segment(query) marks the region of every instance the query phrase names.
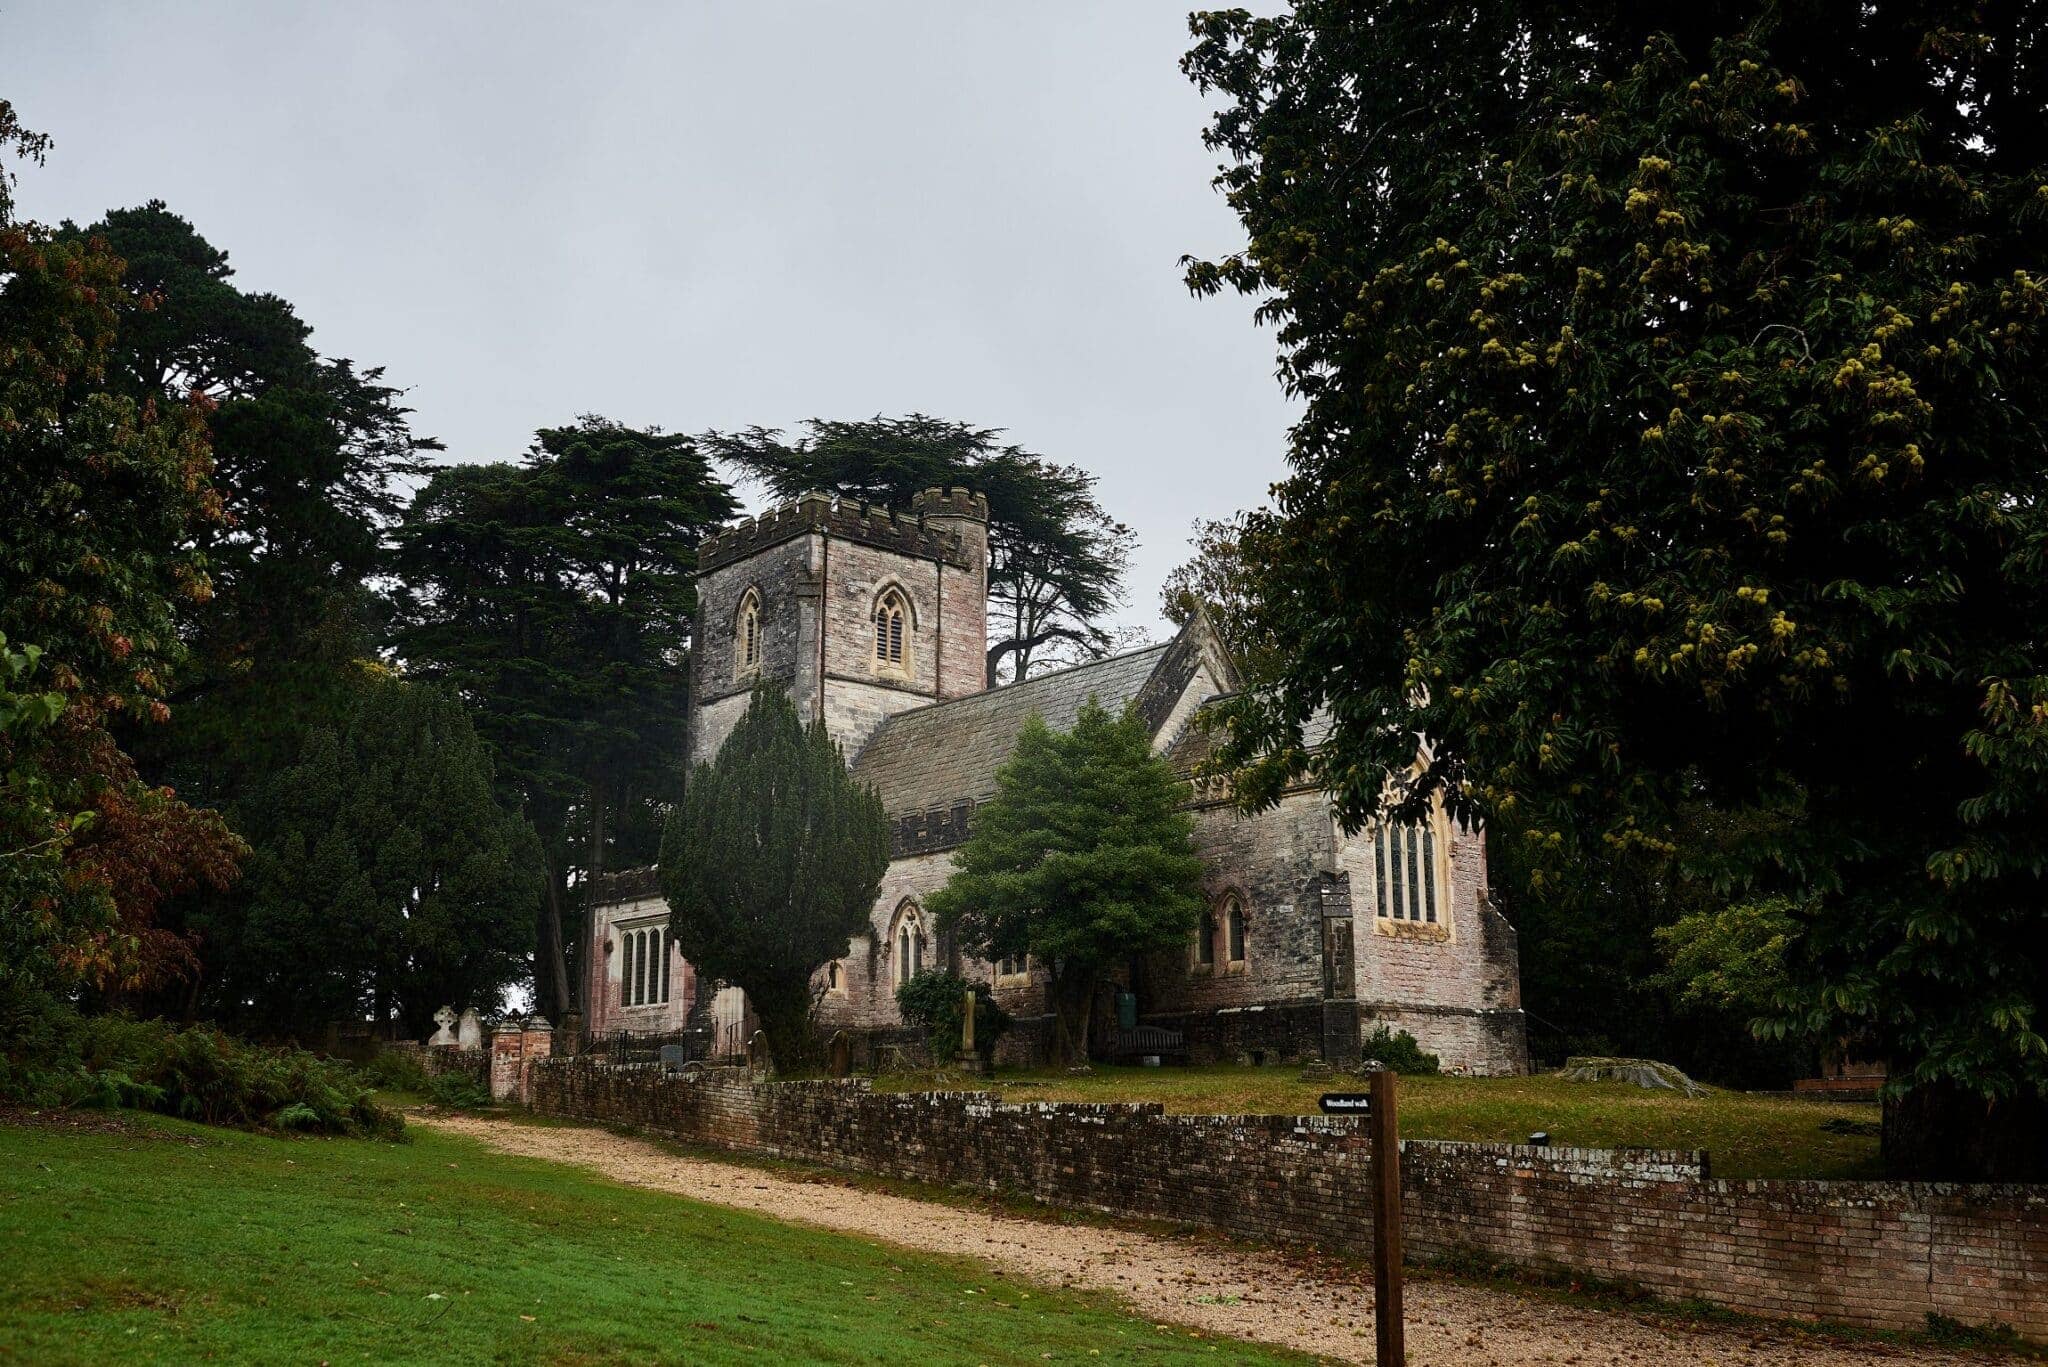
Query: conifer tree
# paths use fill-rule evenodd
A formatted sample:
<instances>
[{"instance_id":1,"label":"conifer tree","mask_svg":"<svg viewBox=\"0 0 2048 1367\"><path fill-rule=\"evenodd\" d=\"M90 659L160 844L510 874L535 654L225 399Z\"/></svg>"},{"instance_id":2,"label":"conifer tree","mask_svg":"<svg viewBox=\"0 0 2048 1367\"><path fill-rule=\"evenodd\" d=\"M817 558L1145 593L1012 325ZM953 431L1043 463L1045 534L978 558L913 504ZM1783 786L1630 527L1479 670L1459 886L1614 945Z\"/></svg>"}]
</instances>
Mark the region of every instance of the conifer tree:
<instances>
[{"instance_id":1,"label":"conifer tree","mask_svg":"<svg viewBox=\"0 0 2048 1367\"><path fill-rule=\"evenodd\" d=\"M970 838L959 850L952 879L928 904L941 925L957 931L960 945L989 960L1030 955L1050 968L1056 1021L1055 1055L1060 1062L1087 1057L1091 1005L1106 970L1138 954L1186 943L1202 911L1201 864L1192 847L1192 820L1185 811L1186 784L1150 747L1150 733L1133 711L1113 716L1091 699L1068 734L1058 734L1035 715L1025 723L1012 756L999 773L997 796L975 810Z\"/></svg>"},{"instance_id":2,"label":"conifer tree","mask_svg":"<svg viewBox=\"0 0 2048 1367\"><path fill-rule=\"evenodd\" d=\"M819 721L804 727L786 694L762 687L712 763L696 765L666 829L660 860L662 889L670 907L672 940L701 977L743 988L781 1066L800 1064L814 1054L809 1026L814 973L845 953L850 937L864 930L888 862L888 822L877 797L852 777L838 748Z\"/></svg>"},{"instance_id":3,"label":"conifer tree","mask_svg":"<svg viewBox=\"0 0 2048 1367\"><path fill-rule=\"evenodd\" d=\"M524 977L533 941L532 910L540 881L540 850L529 825L497 804L490 755L460 703L442 688L379 677L365 684L345 725L313 730L297 764L279 772L245 813L254 846L245 900L222 910L238 923L212 928L234 952L221 966L224 1013L240 1010L264 1025L311 1029L366 1010L378 1024L395 1018L409 1036L424 1034L438 1006L493 1008L507 985Z\"/></svg>"}]
</instances>

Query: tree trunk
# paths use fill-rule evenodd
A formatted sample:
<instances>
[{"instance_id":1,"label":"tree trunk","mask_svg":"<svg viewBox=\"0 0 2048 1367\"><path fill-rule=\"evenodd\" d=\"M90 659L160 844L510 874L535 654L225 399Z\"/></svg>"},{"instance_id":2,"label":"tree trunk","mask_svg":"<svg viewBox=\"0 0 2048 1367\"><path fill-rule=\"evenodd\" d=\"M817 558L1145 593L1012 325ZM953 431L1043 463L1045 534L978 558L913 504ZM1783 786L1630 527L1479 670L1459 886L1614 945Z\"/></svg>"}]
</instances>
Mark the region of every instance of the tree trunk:
<instances>
[{"instance_id":1,"label":"tree trunk","mask_svg":"<svg viewBox=\"0 0 2048 1367\"><path fill-rule=\"evenodd\" d=\"M541 906L536 969L536 1005L551 1021L560 1019L573 1004L563 937L565 892L560 875L552 866L546 870L546 894Z\"/></svg>"},{"instance_id":2,"label":"tree trunk","mask_svg":"<svg viewBox=\"0 0 2048 1367\"><path fill-rule=\"evenodd\" d=\"M1089 1037L1095 992L1099 977L1098 970L1073 970L1055 977L1051 993L1055 1019L1052 1046L1052 1063L1066 1067L1089 1060Z\"/></svg>"},{"instance_id":3,"label":"tree trunk","mask_svg":"<svg viewBox=\"0 0 2048 1367\"><path fill-rule=\"evenodd\" d=\"M591 831L586 859L586 871L583 921L586 946L595 927L595 901L599 894L599 883L605 871L608 806L599 785L594 782L591 787ZM589 974L587 968L569 984L569 1007L587 1013L588 1004L583 1001L583 989ZM556 1021L562 1017L558 1011Z\"/></svg>"},{"instance_id":4,"label":"tree trunk","mask_svg":"<svg viewBox=\"0 0 2048 1367\"><path fill-rule=\"evenodd\" d=\"M1919 1085L1902 1097L1885 1100L1883 1108L1882 1155L1887 1177L1905 1180L1988 1181L2048 1181L2048 1098L2033 1096L1991 1102L1949 1083Z\"/></svg>"},{"instance_id":5,"label":"tree trunk","mask_svg":"<svg viewBox=\"0 0 2048 1367\"><path fill-rule=\"evenodd\" d=\"M768 1039L770 1052L777 1072L803 1071L816 1061L817 1051L811 1024L812 995L807 981L794 991L784 988L758 992L751 988L747 990L748 1000Z\"/></svg>"}]
</instances>

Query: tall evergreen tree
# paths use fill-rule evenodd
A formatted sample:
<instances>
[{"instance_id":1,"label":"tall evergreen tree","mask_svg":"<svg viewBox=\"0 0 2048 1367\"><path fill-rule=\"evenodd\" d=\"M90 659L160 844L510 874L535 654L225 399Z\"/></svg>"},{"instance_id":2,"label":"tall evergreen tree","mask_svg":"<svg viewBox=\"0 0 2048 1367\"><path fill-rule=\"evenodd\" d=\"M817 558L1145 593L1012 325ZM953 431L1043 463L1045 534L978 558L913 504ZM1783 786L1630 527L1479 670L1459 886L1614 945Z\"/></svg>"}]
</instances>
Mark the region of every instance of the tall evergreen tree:
<instances>
[{"instance_id":1,"label":"tall evergreen tree","mask_svg":"<svg viewBox=\"0 0 2048 1367\"><path fill-rule=\"evenodd\" d=\"M523 463L444 468L422 489L394 534L390 566L398 582L393 647L411 672L450 683L475 708L478 727L496 753L498 775L531 820L541 841L547 871L538 916L536 980L543 1009L556 1016L577 1004L573 951L580 896L607 867L654 856L660 817L680 774L697 545L737 512L737 503L689 438L586 417L574 426L542 430Z\"/></svg>"},{"instance_id":2,"label":"tall evergreen tree","mask_svg":"<svg viewBox=\"0 0 2048 1367\"><path fill-rule=\"evenodd\" d=\"M11 156L40 161L48 140L21 128L10 105L0 100L0 634L17 646L37 646L35 709L55 694L62 711L46 725L12 727L0 744L0 846L61 850L59 861L35 860L36 878L0 880L7 940L39 945L27 959L51 985L124 993L191 976L196 966L190 940L160 923L165 900L195 887L231 882L241 847L217 816L139 778L114 731L160 727L171 715L164 700L187 656L177 621L211 592L205 562L192 548L222 517L205 430L206 400L143 402L122 391L109 375L120 319L122 263L103 241L85 241L13 215Z\"/></svg>"},{"instance_id":3,"label":"tall evergreen tree","mask_svg":"<svg viewBox=\"0 0 2048 1367\"><path fill-rule=\"evenodd\" d=\"M1456 7L1304 0L1287 16L1197 15L1186 70L1224 100L1207 140L1228 159L1217 181L1248 230L1242 253L1189 266L1193 288L1254 293L1282 343L1281 376L1306 402L1257 571L1261 628L1290 646L1273 685L1234 703L1228 759L1248 765L1239 791L1258 801L1305 766L1353 822L1372 819L1421 732L1433 748L1411 806L1442 790L1525 831L1533 853L1562 858L1582 844L1662 853L1688 803L1756 822L1758 836L1696 876L1793 900L1783 1027L1868 1039L1892 1064L1887 1158L1908 1173L2043 1172L2048 1159L2048 729L2048 271L2043 127L2048 127L2048 12L2040 5L1763 3L1721 0L1681 7L1486 3ZM1304 723L1327 708L1334 729L1313 753L1300 745Z\"/></svg>"},{"instance_id":4,"label":"tall evergreen tree","mask_svg":"<svg viewBox=\"0 0 2048 1367\"><path fill-rule=\"evenodd\" d=\"M816 971L845 954L850 937L864 930L889 860L889 825L878 798L854 779L821 721L804 726L785 693L760 687L713 762L696 766L667 825L660 856L661 883L670 908L673 942L702 978L743 988L780 1064L790 1066L814 1055L809 1019Z\"/></svg>"},{"instance_id":5,"label":"tall evergreen tree","mask_svg":"<svg viewBox=\"0 0 2048 1367\"><path fill-rule=\"evenodd\" d=\"M995 605L986 653L987 686L1027 677L1032 666L1098 656L1115 647L1119 638L1101 619L1121 601L1122 579L1134 538L1129 528L1111 518L1095 498L1095 476L1075 466L1061 466L1015 445L999 445L1000 431L913 414L903 418L856 421L808 420L806 436L792 439L778 431L756 427L729 434L709 432L701 439L708 451L731 462L782 499L819 490L896 508L905 508L914 494L933 487L968 487L988 498L990 516L989 594Z\"/></svg>"},{"instance_id":6,"label":"tall evergreen tree","mask_svg":"<svg viewBox=\"0 0 2048 1367\"><path fill-rule=\"evenodd\" d=\"M526 976L541 866L532 828L498 803L489 753L459 700L436 686L375 676L356 684L357 701L342 726L314 728L297 762L273 776L245 816L255 850L243 896L232 903L240 922L218 927L233 953L218 965L221 1013L262 1028L318 1029L329 1022L368 1014L379 1027L394 1021L411 1037L424 1034L439 1006L492 1008L508 985Z\"/></svg>"},{"instance_id":7,"label":"tall evergreen tree","mask_svg":"<svg viewBox=\"0 0 2048 1367\"><path fill-rule=\"evenodd\" d=\"M1000 770L996 797L976 808L969 838L956 854L954 874L928 905L941 924L956 929L961 945L989 961L1030 955L1050 969L1057 1026L1055 1053L1061 1061L1087 1057L1093 1000L1107 970L1143 953L1187 943L1202 913L1201 862L1193 849L1186 783L1151 749L1149 732L1133 711L1115 717L1092 701L1082 709L1070 734L1054 733L1036 715L1026 722L1011 758Z\"/></svg>"}]
</instances>

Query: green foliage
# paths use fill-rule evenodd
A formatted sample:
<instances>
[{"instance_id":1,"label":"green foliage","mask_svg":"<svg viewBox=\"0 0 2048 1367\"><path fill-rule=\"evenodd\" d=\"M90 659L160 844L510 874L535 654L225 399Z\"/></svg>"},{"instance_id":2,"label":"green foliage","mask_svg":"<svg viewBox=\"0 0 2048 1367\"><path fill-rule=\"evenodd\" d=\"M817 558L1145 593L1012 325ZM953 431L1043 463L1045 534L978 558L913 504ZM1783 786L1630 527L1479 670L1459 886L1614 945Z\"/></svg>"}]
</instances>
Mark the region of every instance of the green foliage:
<instances>
[{"instance_id":1,"label":"green foliage","mask_svg":"<svg viewBox=\"0 0 2048 1367\"><path fill-rule=\"evenodd\" d=\"M216 968L220 1006L266 1028L313 1032L334 1020L397 1017L414 1038L431 1028L432 1013L442 1005L490 1007L526 970L539 891L539 855L530 827L497 803L490 756L461 705L440 687L381 677L363 684L343 725L311 731L297 763L277 773L247 808L247 831L256 848L243 897L221 905L218 938L225 947Z\"/></svg>"},{"instance_id":2,"label":"green foliage","mask_svg":"<svg viewBox=\"0 0 2048 1367\"><path fill-rule=\"evenodd\" d=\"M1092 700L1082 708L1071 733L1055 734L1035 715L1023 726L1011 757L998 774L998 794L975 810L969 838L956 854L953 876L928 904L942 925L956 929L962 946L989 962L1028 954L1050 966L1061 1058L1085 1057L1092 999L1105 969L1146 952L1186 944L1202 912L1201 862L1192 849L1192 820L1183 809L1186 784L1151 748L1148 731L1133 711L1115 717Z\"/></svg>"},{"instance_id":3,"label":"green foliage","mask_svg":"<svg viewBox=\"0 0 2048 1367\"><path fill-rule=\"evenodd\" d=\"M288 1363L433 1361L439 1367L485 1367L508 1363L842 1363L884 1360L1031 1367L1044 1356L1126 1367L1304 1363L1304 1356L1135 1318L1126 1306L1076 1291L1027 1285L1028 1298L1007 1294L985 1267L616 1182L577 1165L534 1161L421 1126L407 1144L325 1144L140 1119L125 1131L0 1125L0 1170L7 1174L7 1199L0 1203L0 1359L55 1367L164 1362Z\"/></svg>"},{"instance_id":4,"label":"green foliage","mask_svg":"<svg viewBox=\"0 0 2048 1367\"><path fill-rule=\"evenodd\" d=\"M539 906L538 987L550 1013L570 1007L580 975L570 968L572 886L587 886L612 863L644 862L655 853L660 806L673 801L685 717L696 547L738 509L731 493L690 439L586 416L575 426L541 430L522 464L465 465L442 469L420 493L394 533L393 570L400 580L393 645L410 670L448 682L476 711L478 728L496 755L499 781L515 796L539 835L547 873Z\"/></svg>"},{"instance_id":5,"label":"green foliage","mask_svg":"<svg viewBox=\"0 0 2048 1367\"><path fill-rule=\"evenodd\" d=\"M814 1047L809 1026L813 977L825 964L844 955L850 938L864 930L888 862L889 824L877 798L854 779L821 721L805 725L782 692L762 686L712 762L697 765L663 836L659 867L675 945L702 979L742 987L768 1035L776 1060L785 1067L810 1058Z\"/></svg>"},{"instance_id":6,"label":"green foliage","mask_svg":"<svg viewBox=\"0 0 2048 1367\"><path fill-rule=\"evenodd\" d=\"M1778 1026L1804 1035L1869 1037L1902 1088L1947 1079L1983 1099L2041 1095L2048 1084L2042 1013L2048 968L2048 679L2040 672L2048 607L2048 476L2040 438L2048 392L2048 276L2041 271L2044 86L2026 63L2019 6L1987 21L1979 7L1697 5L1680 9L1491 4L1447 10L1306 0L1290 16L1198 15L1186 70L1225 101L1208 139L1227 159L1218 182L1247 228L1244 252L1189 267L1195 289L1252 292L1280 337L1282 379L1306 401L1274 512L1253 517L1259 630L1290 643L1272 686L1231 703L1227 753L1254 802L1302 772L1329 786L1347 823L1371 819L1421 733L1433 743L1427 773L1398 796L1418 805L1436 790L1516 828L1553 867L1582 849L1667 849L1682 806L1764 817L1762 833L1697 872L1728 890L1793 895L1799 932L1788 956L1798 1002ZM1302 745L1304 723L1326 709L1333 729L1313 754Z\"/></svg>"},{"instance_id":7,"label":"green foliage","mask_svg":"<svg viewBox=\"0 0 2048 1367\"><path fill-rule=\"evenodd\" d=\"M377 1105L350 1069L301 1051L259 1048L203 1026L184 1028L117 1015L83 1017L70 1005L44 993L30 992L10 997L0 1009L0 1100L41 1107L66 1106L135 1107L211 1124L391 1138L403 1133L401 1118Z\"/></svg>"},{"instance_id":8,"label":"green foliage","mask_svg":"<svg viewBox=\"0 0 2048 1367\"><path fill-rule=\"evenodd\" d=\"M1433 1076L1440 1072L1440 1057L1423 1050L1414 1036L1406 1031L1393 1032L1383 1023L1362 1040L1362 1057L1378 1061L1392 1071L1406 1075Z\"/></svg>"},{"instance_id":9,"label":"green foliage","mask_svg":"<svg viewBox=\"0 0 2048 1367\"><path fill-rule=\"evenodd\" d=\"M9 979L120 992L190 976L195 966L190 941L157 924L165 900L201 885L231 882L240 847L217 817L139 779L112 728L157 726L170 715L165 700L187 652L179 631L181 608L204 601L211 590L200 542L223 517L205 431L205 396L139 402L110 375L120 317L122 262L102 240L83 240L13 216L9 155L39 160L48 140L21 130L10 106L0 101L0 518L0 634L41 647L38 659L9 665L10 723L0 742L0 851L30 851L0 873ZM15 692L30 666L38 672L34 695ZM52 694L61 699L62 717L48 720Z\"/></svg>"},{"instance_id":10,"label":"green foliage","mask_svg":"<svg viewBox=\"0 0 2048 1367\"><path fill-rule=\"evenodd\" d=\"M450 1109L470 1111L488 1109L493 1101L487 1089L466 1075L450 1072L433 1076L426 1092L436 1104Z\"/></svg>"},{"instance_id":11,"label":"green foliage","mask_svg":"<svg viewBox=\"0 0 2048 1367\"><path fill-rule=\"evenodd\" d=\"M1227 519L1202 519L1194 524L1195 556L1170 572L1161 590L1161 613L1177 627L1184 626L1200 611L1204 612L1246 679L1257 681L1271 675L1278 665L1279 642L1259 632L1253 553L1246 543L1251 519L1241 512Z\"/></svg>"},{"instance_id":12,"label":"green foliage","mask_svg":"<svg viewBox=\"0 0 2048 1367\"><path fill-rule=\"evenodd\" d=\"M942 1068L961 1052L966 1015L964 1005L970 985L962 976L945 970L927 969L916 974L896 989L895 997L902 1019L925 1030L930 1057ZM989 984L977 980L970 986L974 994L975 1049L985 1062L992 1058L998 1039L1011 1028L1014 1019L995 1001Z\"/></svg>"},{"instance_id":13,"label":"green foliage","mask_svg":"<svg viewBox=\"0 0 2048 1367\"><path fill-rule=\"evenodd\" d=\"M1061 466L1020 447L999 445L1000 431L913 414L902 418L855 421L808 420L804 437L789 440L779 431L756 427L734 434L705 433L704 446L786 499L814 489L901 509L918 493L934 487L964 487L985 495L989 505L989 593L994 602L987 658L987 685L1027 677L1032 666L1098 656L1114 647L1117 637L1101 620L1121 599L1121 583L1135 536L1103 510L1094 496L1095 476L1075 466Z\"/></svg>"},{"instance_id":14,"label":"green foliage","mask_svg":"<svg viewBox=\"0 0 2048 1367\"><path fill-rule=\"evenodd\" d=\"M418 1095L427 1095L434 1081L418 1056L410 1050L379 1049L365 1062L359 1065L357 1071L367 1085L377 1090L403 1092Z\"/></svg>"},{"instance_id":15,"label":"green foliage","mask_svg":"<svg viewBox=\"0 0 2048 1367\"><path fill-rule=\"evenodd\" d=\"M1798 908L1787 898L1775 897L1734 904L1711 911L1695 912L1655 931L1655 939L1670 963L1669 979L1684 1003L1759 1017L1778 1011L1793 992L1786 965L1787 951L1799 931Z\"/></svg>"}]
</instances>

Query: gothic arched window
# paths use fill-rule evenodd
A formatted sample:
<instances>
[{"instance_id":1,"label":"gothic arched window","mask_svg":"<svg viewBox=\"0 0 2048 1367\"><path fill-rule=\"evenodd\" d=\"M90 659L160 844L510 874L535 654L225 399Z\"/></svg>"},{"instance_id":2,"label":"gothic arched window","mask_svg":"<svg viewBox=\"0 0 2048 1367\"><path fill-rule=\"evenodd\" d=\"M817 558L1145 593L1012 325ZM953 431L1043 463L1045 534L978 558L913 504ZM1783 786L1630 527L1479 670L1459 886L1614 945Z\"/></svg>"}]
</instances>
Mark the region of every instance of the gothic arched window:
<instances>
[{"instance_id":1,"label":"gothic arched window","mask_svg":"<svg viewBox=\"0 0 2048 1367\"><path fill-rule=\"evenodd\" d=\"M1246 927L1243 909L1238 899L1234 895L1227 900L1224 915L1228 960L1231 964L1240 964L1246 961Z\"/></svg>"},{"instance_id":2,"label":"gothic arched window","mask_svg":"<svg viewBox=\"0 0 2048 1367\"><path fill-rule=\"evenodd\" d=\"M736 673L743 674L759 671L761 656L761 602L759 592L750 587L743 596L735 621L735 651Z\"/></svg>"},{"instance_id":3,"label":"gothic arched window","mask_svg":"<svg viewBox=\"0 0 2048 1367\"><path fill-rule=\"evenodd\" d=\"M874 611L875 659L877 668L895 672L908 672L908 640L909 611L907 601L899 589L891 587L878 598Z\"/></svg>"},{"instance_id":4,"label":"gothic arched window","mask_svg":"<svg viewBox=\"0 0 2048 1367\"><path fill-rule=\"evenodd\" d=\"M1383 824L1377 832L1374 855L1377 917L1393 920L1436 924L1440 921L1441 891L1438 870L1438 843L1432 819L1413 824Z\"/></svg>"},{"instance_id":5,"label":"gothic arched window","mask_svg":"<svg viewBox=\"0 0 2048 1367\"><path fill-rule=\"evenodd\" d=\"M927 955L924 929L919 909L915 903L906 900L898 909L893 938L894 948L893 963L895 983L900 987L924 968Z\"/></svg>"},{"instance_id":6,"label":"gothic arched window","mask_svg":"<svg viewBox=\"0 0 2048 1367\"><path fill-rule=\"evenodd\" d=\"M1201 967L1213 967L1216 957L1217 920L1212 910L1204 908L1197 927L1196 962Z\"/></svg>"}]
</instances>

